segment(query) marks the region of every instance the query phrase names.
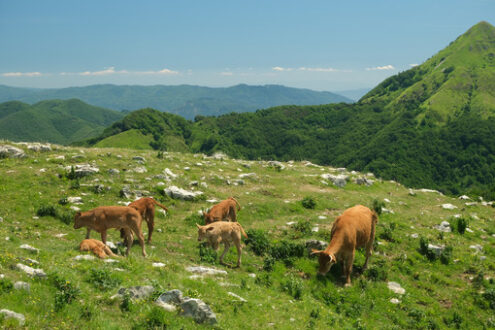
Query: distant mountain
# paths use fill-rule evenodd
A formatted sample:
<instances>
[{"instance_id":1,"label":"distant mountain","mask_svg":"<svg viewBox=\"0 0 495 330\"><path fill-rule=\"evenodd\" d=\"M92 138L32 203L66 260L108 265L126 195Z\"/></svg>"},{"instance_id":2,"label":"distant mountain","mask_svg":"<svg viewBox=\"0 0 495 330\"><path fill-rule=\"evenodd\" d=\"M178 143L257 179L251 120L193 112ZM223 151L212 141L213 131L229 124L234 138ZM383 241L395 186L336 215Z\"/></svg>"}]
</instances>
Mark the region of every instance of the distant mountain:
<instances>
[{"instance_id":1,"label":"distant mountain","mask_svg":"<svg viewBox=\"0 0 495 330\"><path fill-rule=\"evenodd\" d=\"M67 144L76 141L90 138L101 134L104 128L123 117L122 113L115 111L89 105L77 99L69 100L52 100L42 101L32 105L16 101L7 102L0 104L0 138L16 141L41 141L62 144Z\"/></svg>"},{"instance_id":2,"label":"distant mountain","mask_svg":"<svg viewBox=\"0 0 495 330\"><path fill-rule=\"evenodd\" d=\"M179 150L208 153L223 151L232 156L252 159L309 160L319 163L374 173L385 179L393 179L409 186L434 188L450 194L469 193L495 199L495 43L495 28L486 22L480 22L444 49L421 65L387 79L354 104L345 103L316 106L282 106L251 113L233 113L215 117L199 117L194 123L150 109L135 111L106 130L103 134L88 143L110 146L118 141L139 142L139 146L148 145L156 149Z\"/></svg>"},{"instance_id":3,"label":"distant mountain","mask_svg":"<svg viewBox=\"0 0 495 330\"><path fill-rule=\"evenodd\" d=\"M178 114L187 119L192 119L197 115L219 115L232 112L250 112L260 109L281 105L303 105L324 104L344 102L352 102L352 100L343 96L329 92L319 92L306 89L291 88L278 85L252 86L242 84L226 88L213 88L187 85L173 86L165 86L161 85L151 86L94 85L85 87L74 87L58 89L46 89L18 88L0 85L0 102L16 100L29 103L33 103L49 99L69 99L76 98L93 105L118 110L132 110L149 107L162 111Z\"/></svg>"}]
</instances>

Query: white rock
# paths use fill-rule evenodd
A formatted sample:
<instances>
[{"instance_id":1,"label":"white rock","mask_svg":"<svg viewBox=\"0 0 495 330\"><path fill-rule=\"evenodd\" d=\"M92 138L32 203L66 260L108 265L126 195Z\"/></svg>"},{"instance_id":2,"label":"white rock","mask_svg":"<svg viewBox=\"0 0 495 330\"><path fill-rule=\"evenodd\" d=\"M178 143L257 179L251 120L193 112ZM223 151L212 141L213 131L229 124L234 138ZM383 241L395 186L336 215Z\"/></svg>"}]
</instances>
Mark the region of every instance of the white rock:
<instances>
[{"instance_id":1,"label":"white rock","mask_svg":"<svg viewBox=\"0 0 495 330\"><path fill-rule=\"evenodd\" d=\"M99 168L95 166L93 166L89 164L79 164L74 166L73 165L75 174L77 177L81 177L90 175L95 174L99 172ZM67 172L71 172L71 170L72 166L68 166L64 168Z\"/></svg>"},{"instance_id":2,"label":"white rock","mask_svg":"<svg viewBox=\"0 0 495 330\"><path fill-rule=\"evenodd\" d=\"M45 272L41 269L35 269L31 267L19 263L15 266L20 270L23 271L30 276L42 277L40 278L42 278L47 276Z\"/></svg>"},{"instance_id":3,"label":"white rock","mask_svg":"<svg viewBox=\"0 0 495 330\"><path fill-rule=\"evenodd\" d=\"M23 314L18 313L5 309L1 309L0 312L0 314L3 314L5 318L13 318L18 320L20 326L23 326L25 322L25 318Z\"/></svg>"},{"instance_id":4,"label":"white rock","mask_svg":"<svg viewBox=\"0 0 495 330\"><path fill-rule=\"evenodd\" d=\"M121 172L117 169L114 168L110 169L108 171L109 174L114 175L118 174Z\"/></svg>"},{"instance_id":5,"label":"white rock","mask_svg":"<svg viewBox=\"0 0 495 330\"><path fill-rule=\"evenodd\" d=\"M249 273L248 276L252 278L256 278L256 274L254 273Z\"/></svg>"},{"instance_id":6,"label":"white rock","mask_svg":"<svg viewBox=\"0 0 495 330\"><path fill-rule=\"evenodd\" d=\"M70 206L70 209L76 212L80 212L82 210L78 207L73 205L74 206Z\"/></svg>"},{"instance_id":7,"label":"white rock","mask_svg":"<svg viewBox=\"0 0 495 330\"><path fill-rule=\"evenodd\" d=\"M482 252L483 248L484 247L478 244L474 244L476 245L470 245L469 248L472 249L476 250L478 252Z\"/></svg>"},{"instance_id":8,"label":"white rock","mask_svg":"<svg viewBox=\"0 0 495 330\"><path fill-rule=\"evenodd\" d=\"M391 300L390 298L390 302L393 304L399 304L400 302L401 301L396 298L392 298Z\"/></svg>"},{"instance_id":9,"label":"white rock","mask_svg":"<svg viewBox=\"0 0 495 330\"><path fill-rule=\"evenodd\" d=\"M470 198L470 197L466 195L459 196L459 199L462 200L469 200Z\"/></svg>"},{"instance_id":10,"label":"white rock","mask_svg":"<svg viewBox=\"0 0 495 330\"><path fill-rule=\"evenodd\" d=\"M416 233L414 233L410 235L412 238L417 238L420 236Z\"/></svg>"},{"instance_id":11,"label":"white rock","mask_svg":"<svg viewBox=\"0 0 495 330\"><path fill-rule=\"evenodd\" d=\"M206 202L211 203L216 203L219 201L216 199L207 199Z\"/></svg>"},{"instance_id":12,"label":"white rock","mask_svg":"<svg viewBox=\"0 0 495 330\"><path fill-rule=\"evenodd\" d=\"M470 233L473 233L474 231L472 229L468 228L466 228L466 231Z\"/></svg>"},{"instance_id":13,"label":"white rock","mask_svg":"<svg viewBox=\"0 0 495 330\"><path fill-rule=\"evenodd\" d=\"M443 251L445 247L444 245L440 245L428 244L428 249L434 253L436 254L434 255L440 256Z\"/></svg>"},{"instance_id":14,"label":"white rock","mask_svg":"<svg viewBox=\"0 0 495 330\"><path fill-rule=\"evenodd\" d=\"M320 227L316 226L312 228L311 231L314 232L319 232L319 228Z\"/></svg>"},{"instance_id":15,"label":"white rock","mask_svg":"<svg viewBox=\"0 0 495 330\"><path fill-rule=\"evenodd\" d=\"M39 253L39 249L33 247L27 244L24 244L19 247L22 249L23 249L27 250L31 252Z\"/></svg>"},{"instance_id":16,"label":"white rock","mask_svg":"<svg viewBox=\"0 0 495 330\"><path fill-rule=\"evenodd\" d=\"M291 222L287 222L286 225L291 226L297 223L294 221L289 221Z\"/></svg>"},{"instance_id":17,"label":"white rock","mask_svg":"<svg viewBox=\"0 0 495 330\"><path fill-rule=\"evenodd\" d=\"M67 197L67 201L72 204L83 204L83 202L82 197L78 197L79 196L75 197Z\"/></svg>"},{"instance_id":18,"label":"white rock","mask_svg":"<svg viewBox=\"0 0 495 330\"><path fill-rule=\"evenodd\" d=\"M140 167L136 167L128 171L132 171L133 172L143 174L141 173L146 173L147 171L146 167L142 166Z\"/></svg>"},{"instance_id":19,"label":"white rock","mask_svg":"<svg viewBox=\"0 0 495 330\"><path fill-rule=\"evenodd\" d=\"M326 218L328 217L322 215L318 216L319 221L320 220L323 220L328 219Z\"/></svg>"},{"instance_id":20,"label":"white rock","mask_svg":"<svg viewBox=\"0 0 495 330\"><path fill-rule=\"evenodd\" d=\"M119 261L115 259L107 258L103 260L105 263L118 263Z\"/></svg>"},{"instance_id":21,"label":"white rock","mask_svg":"<svg viewBox=\"0 0 495 330\"><path fill-rule=\"evenodd\" d=\"M277 161L270 161L269 160L268 165L275 168L279 170L281 170L285 169L285 164L284 166L281 162Z\"/></svg>"},{"instance_id":22,"label":"white rock","mask_svg":"<svg viewBox=\"0 0 495 330\"><path fill-rule=\"evenodd\" d=\"M169 168L165 168L164 173L169 176L173 179L177 178L177 175L172 172Z\"/></svg>"},{"instance_id":23,"label":"white rock","mask_svg":"<svg viewBox=\"0 0 495 330\"><path fill-rule=\"evenodd\" d=\"M458 208L455 205L448 203L444 204L442 204L442 208L445 209L452 210Z\"/></svg>"},{"instance_id":24,"label":"white rock","mask_svg":"<svg viewBox=\"0 0 495 330\"><path fill-rule=\"evenodd\" d=\"M247 302L247 300L232 292L227 292L227 294L233 297L238 299L239 301L243 302Z\"/></svg>"},{"instance_id":25,"label":"white rock","mask_svg":"<svg viewBox=\"0 0 495 330\"><path fill-rule=\"evenodd\" d=\"M385 213L395 214L395 212L393 210L382 207L382 212Z\"/></svg>"},{"instance_id":26,"label":"white rock","mask_svg":"<svg viewBox=\"0 0 495 330\"><path fill-rule=\"evenodd\" d=\"M183 169L186 171L190 171L192 169L189 167L184 167Z\"/></svg>"},{"instance_id":27,"label":"white rock","mask_svg":"<svg viewBox=\"0 0 495 330\"><path fill-rule=\"evenodd\" d=\"M384 198L384 200L386 203L390 203L391 202L388 198Z\"/></svg>"},{"instance_id":28,"label":"white rock","mask_svg":"<svg viewBox=\"0 0 495 330\"><path fill-rule=\"evenodd\" d=\"M322 173L321 178L325 180L330 180L336 186L341 188L345 186L349 178L347 175L341 174L337 175L329 174L323 174Z\"/></svg>"},{"instance_id":29,"label":"white rock","mask_svg":"<svg viewBox=\"0 0 495 330\"><path fill-rule=\"evenodd\" d=\"M193 273L197 274L206 275L225 275L229 274L224 270L221 270L213 268L201 266L188 266L190 267L186 267L186 270Z\"/></svg>"},{"instance_id":30,"label":"white rock","mask_svg":"<svg viewBox=\"0 0 495 330\"><path fill-rule=\"evenodd\" d=\"M30 290L30 284L26 282L20 281L18 281L14 283L14 288L17 290L24 290L29 292Z\"/></svg>"},{"instance_id":31,"label":"white rock","mask_svg":"<svg viewBox=\"0 0 495 330\"><path fill-rule=\"evenodd\" d=\"M86 255L77 255L75 258L74 256L74 260L93 260L97 259L93 256L88 254Z\"/></svg>"},{"instance_id":32,"label":"white rock","mask_svg":"<svg viewBox=\"0 0 495 330\"><path fill-rule=\"evenodd\" d=\"M180 188L176 186L170 186L164 190L166 195L174 199L190 200L194 200L197 197L203 194L203 192L199 191L188 191L184 189Z\"/></svg>"},{"instance_id":33,"label":"white rock","mask_svg":"<svg viewBox=\"0 0 495 330\"><path fill-rule=\"evenodd\" d=\"M144 157L139 156L135 156L131 159L138 161L144 162L146 161Z\"/></svg>"},{"instance_id":34,"label":"white rock","mask_svg":"<svg viewBox=\"0 0 495 330\"><path fill-rule=\"evenodd\" d=\"M113 250L117 249L117 246L111 241L107 241L106 244L109 248Z\"/></svg>"},{"instance_id":35,"label":"white rock","mask_svg":"<svg viewBox=\"0 0 495 330\"><path fill-rule=\"evenodd\" d=\"M178 308L174 305L157 300L155 303L158 306L169 312L175 312L177 309Z\"/></svg>"},{"instance_id":36,"label":"white rock","mask_svg":"<svg viewBox=\"0 0 495 330\"><path fill-rule=\"evenodd\" d=\"M242 173L237 176L241 179L250 178L256 178L257 175L254 173Z\"/></svg>"},{"instance_id":37,"label":"white rock","mask_svg":"<svg viewBox=\"0 0 495 330\"><path fill-rule=\"evenodd\" d=\"M23 150L13 146L9 145L0 145L0 158L22 158L26 156L25 152Z\"/></svg>"},{"instance_id":38,"label":"white rock","mask_svg":"<svg viewBox=\"0 0 495 330\"><path fill-rule=\"evenodd\" d=\"M393 291L393 292L397 294L401 294L401 295L405 293L406 292L404 288L402 288L400 284L396 282L388 282L388 288Z\"/></svg>"},{"instance_id":39,"label":"white rock","mask_svg":"<svg viewBox=\"0 0 495 330\"><path fill-rule=\"evenodd\" d=\"M198 323L207 323L211 325L217 323L216 316L207 304L205 304L202 300L198 299L188 298L190 299L184 299L180 306L183 311L181 314L182 316L191 317Z\"/></svg>"},{"instance_id":40,"label":"white rock","mask_svg":"<svg viewBox=\"0 0 495 330\"><path fill-rule=\"evenodd\" d=\"M451 230L450 223L446 221L442 221L439 225L435 225L434 228L442 232L451 232Z\"/></svg>"},{"instance_id":41,"label":"white rock","mask_svg":"<svg viewBox=\"0 0 495 330\"><path fill-rule=\"evenodd\" d=\"M161 268L166 266L166 264L159 262L154 262L156 263L152 263L152 266L156 268Z\"/></svg>"}]
</instances>

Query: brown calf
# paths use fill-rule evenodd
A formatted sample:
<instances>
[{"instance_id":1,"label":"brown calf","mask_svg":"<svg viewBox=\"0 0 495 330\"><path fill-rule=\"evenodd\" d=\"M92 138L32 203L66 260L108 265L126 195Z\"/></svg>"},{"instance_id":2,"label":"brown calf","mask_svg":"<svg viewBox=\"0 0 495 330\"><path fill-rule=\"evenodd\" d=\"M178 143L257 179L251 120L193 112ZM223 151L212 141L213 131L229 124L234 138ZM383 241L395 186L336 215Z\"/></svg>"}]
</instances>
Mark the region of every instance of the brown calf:
<instances>
[{"instance_id":1,"label":"brown calf","mask_svg":"<svg viewBox=\"0 0 495 330\"><path fill-rule=\"evenodd\" d=\"M363 269L366 269L369 258L372 252L373 243L375 234L375 228L378 218L375 212L366 207L361 205L357 205L344 211L342 215L337 218L332 226L330 243L324 251L312 249L312 254L317 254L319 257L319 269L318 273L324 275L329 271L332 265L339 261L343 262L344 275L346 278L346 287L351 284L350 276L352 272L352 268L356 249L364 246L366 250L366 257Z\"/></svg>"},{"instance_id":2,"label":"brown calf","mask_svg":"<svg viewBox=\"0 0 495 330\"><path fill-rule=\"evenodd\" d=\"M212 207L208 213L203 212L204 219L206 224L212 223L216 221L222 221L227 218L230 221L235 222L237 221L236 214L236 208L238 212L241 208L237 200L232 197L227 198L229 199L224 200L217 204Z\"/></svg>"}]
</instances>

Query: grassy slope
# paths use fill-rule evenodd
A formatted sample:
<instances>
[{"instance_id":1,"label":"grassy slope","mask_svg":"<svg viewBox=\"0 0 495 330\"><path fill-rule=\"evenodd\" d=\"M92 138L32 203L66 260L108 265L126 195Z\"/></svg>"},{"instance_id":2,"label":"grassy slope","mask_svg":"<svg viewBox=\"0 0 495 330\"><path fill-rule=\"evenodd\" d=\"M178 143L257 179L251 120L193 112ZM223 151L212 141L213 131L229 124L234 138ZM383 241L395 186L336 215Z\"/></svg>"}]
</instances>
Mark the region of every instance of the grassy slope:
<instances>
[{"instance_id":1,"label":"grassy slope","mask_svg":"<svg viewBox=\"0 0 495 330\"><path fill-rule=\"evenodd\" d=\"M495 208L479 205L468 207L461 201L433 193L420 193L411 197L406 188L394 182L377 182L368 188L350 183L342 189L321 184L319 174L332 171L327 167L321 168L306 167L297 162L280 172L270 168L263 162L249 162L251 169L246 169L236 160L204 160L200 155L169 153L162 159L156 159L156 152L119 149L104 149L65 148L46 154L29 153L29 158L19 160L7 159L0 160L0 189L2 196L0 215L4 220L0 229L0 272L13 282L20 280L31 283L31 293L16 291L0 294L0 306L26 315L28 328L97 328L106 329L129 328L149 325L158 312L149 300L132 304L130 313L121 311L119 303L110 299L118 287L100 291L89 282L90 270L105 270L122 280L122 286L153 284L159 291L179 288L187 295L202 298L215 312L221 329L276 328L425 328L435 324L441 328L455 325L455 319L462 328L469 329L494 326L493 310L488 309L481 293L495 287L485 279L476 287L476 277L495 277L495 241L493 226ZM167 167L180 176L171 183L186 188L192 179L207 182L206 197L222 199L232 195L237 197L243 207L237 218L246 230L263 229L274 242L286 239L296 242L312 238L328 241L330 228L334 218L346 208L356 204L370 205L373 199L390 199L386 206L396 213L381 215L377 229L377 249L370 262L370 268L405 287L407 293L401 297L388 290L385 280L371 281L372 276L354 274L352 287L344 288L339 277L340 265L324 278L316 277L317 261L313 258L295 258L293 268L277 261L272 272L262 271L263 259L255 255L249 247L244 250L242 268L230 269L214 263L216 267L227 270L228 276L191 280L185 266L200 264L194 214L200 209L211 205L204 201L190 202L168 200L158 193L156 176ZM119 191L126 181L132 188L149 190L171 210L166 217L158 213L156 219L156 229L152 246L147 246L148 258L142 258L137 243L128 259L119 259L119 264L107 264L101 261L73 261L73 257L80 254L76 249L86 233L51 217L32 218L40 205L53 205L60 209L69 209L56 203L64 196L81 196L84 201L83 210L102 205L113 205L121 201ZM54 309L56 290L49 280L32 280L12 267L23 257L36 258L47 273L58 275L81 289L81 293L73 303L58 311ZM80 189L70 189L72 182L57 177L61 170L58 164L46 160L56 155L65 155L64 165L76 164L70 158L78 153L84 155L84 162L95 162L100 168L100 174L82 179ZM431 243L453 246L453 261L446 266L439 261L430 262L418 252L419 240L411 237L414 232L429 238ZM455 215L476 216L468 226L475 232L463 234L447 233L440 235L432 226ZM312 225L319 224L320 232L301 236L285 223L307 219ZM165 313L163 321L174 328L192 329L198 327L192 321L171 313ZM242 172L255 172L257 179L247 179L244 186L227 185L224 180L236 178ZM302 299L296 299L281 288L290 278L302 288ZM140 165L131 160L136 155L145 156L148 172L142 174L121 171ZM305 196L312 196L317 202L314 210L303 209L300 202ZM19 248L24 242L41 249L40 255L34 255ZM111 188L98 196L91 190L96 181ZM255 273L258 278L270 277L272 284L267 287L250 277L248 273ZM459 207L454 211L442 210L441 203L451 203ZM359 269L365 259L360 251L356 257L355 268ZM227 295L228 290L248 300L245 304ZM473 244L482 244L483 252L478 254L468 247ZM235 261L236 251L232 248L225 259L231 263ZM152 268L151 262L162 262L167 265L162 269ZM107 172L111 168L121 169L120 175L110 176ZM110 231L110 241L119 241L117 231ZM397 305L390 303L390 298L397 298L402 302ZM68 233L63 239L54 237L60 233ZM115 267L123 268L125 272L116 272ZM327 220L317 219L323 214ZM480 255L488 258L482 262Z\"/></svg>"},{"instance_id":2,"label":"grassy slope","mask_svg":"<svg viewBox=\"0 0 495 330\"><path fill-rule=\"evenodd\" d=\"M151 148L149 143L153 140L151 136L145 135L139 131L135 129L131 129L109 137L102 140L95 144L95 147L99 148L114 147L121 148L138 149L149 149Z\"/></svg>"},{"instance_id":3,"label":"grassy slope","mask_svg":"<svg viewBox=\"0 0 495 330\"><path fill-rule=\"evenodd\" d=\"M124 115L118 112L89 105L79 100L73 99L64 101L60 100L55 100L43 101L30 106L20 102L7 102L0 105L0 138L5 138L20 141L44 141L56 143L65 144L90 138L98 135L102 133L103 129L123 116Z\"/></svg>"}]
</instances>

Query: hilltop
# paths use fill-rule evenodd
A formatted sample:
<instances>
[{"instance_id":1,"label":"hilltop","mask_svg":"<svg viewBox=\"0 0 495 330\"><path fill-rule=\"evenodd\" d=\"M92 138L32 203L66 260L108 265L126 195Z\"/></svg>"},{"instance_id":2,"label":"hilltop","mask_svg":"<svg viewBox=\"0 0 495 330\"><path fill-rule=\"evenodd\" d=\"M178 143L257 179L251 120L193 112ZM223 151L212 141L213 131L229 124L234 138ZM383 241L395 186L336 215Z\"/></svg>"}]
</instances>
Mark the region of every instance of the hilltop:
<instances>
[{"instance_id":1,"label":"hilltop","mask_svg":"<svg viewBox=\"0 0 495 330\"><path fill-rule=\"evenodd\" d=\"M329 92L321 92L304 89L293 88L277 85L253 86L242 84L225 88L214 88L188 85L170 86L159 85L153 86L121 86L109 85L95 85L83 87L74 87L58 89L45 89L17 88L6 86L0 86L0 102L16 100L31 103L52 99L69 99L76 98L92 105L118 110L133 110L150 107L163 111L180 115L187 119L192 119L198 115L208 116L217 115L233 112L251 112L259 109L288 104L300 105L321 104L344 102L352 102L352 100L337 94Z\"/></svg>"},{"instance_id":2,"label":"hilltop","mask_svg":"<svg viewBox=\"0 0 495 330\"><path fill-rule=\"evenodd\" d=\"M495 213L492 202L448 197L434 191L409 189L403 185L366 174L303 162L274 162L235 160L219 154L209 157L204 154L51 146L52 151L36 152L23 145L16 145L26 153L25 157L0 159L0 183L2 194L0 237L0 308L24 314L26 328L145 328L162 327L196 329L199 325L175 312L168 312L152 303L160 293L179 288L186 296L200 299L210 306L217 319L217 327L223 329L274 328L412 328L490 328L495 326L493 311L495 307L495 234L493 224ZM154 197L170 209L166 215L157 211L152 245L147 245L148 258L142 258L139 244L135 243L128 258L113 258L113 262L81 259L78 245L87 232L83 229L73 230L72 221L76 209L86 210L102 205L121 205L143 195ZM376 231L375 251L365 272L360 272L365 256L357 251L351 287L345 288L341 279L341 266L337 265L324 277L317 276L317 258L308 256L306 244L328 244L332 221L347 208L356 204L371 206L385 203ZM242 206L237 219L248 233L240 269L218 265L218 254L198 243L195 223L203 222L198 212L229 196L235 196ZM149 285L152 291L142 300L112 298L120 288ZM163 190L172 186L204 193L192 201L170 199ZM46 278L31 278L19 269L18 263L46 271ZM92 170L79 178L70 175L69 167L87 163ZM221 272L216 275L198 275L187 269L192 266L206 266ZM16 327L14 319L0 318L0 327ZM118 230L110 230L108 240L117 243L120 239ZM234 263L238 255L232 247L226 257L227 262ZM26 250L26 244L35 249Z\"/></svg>"},{"instance_id":3,"label":"hilltop","mask_svg":"<svg viewBox=\"0 0 495 330\"><path fill-rule=\"evenodd\" d=\"M0 104L0 138L18 141L39 141L66 144L99 135L110 124L123 117L123 113L89 105L79 100L72 99L70 100L52 100L42 101L32 105L16 101L7 102Z\"/></svg>"}]
</instances>

